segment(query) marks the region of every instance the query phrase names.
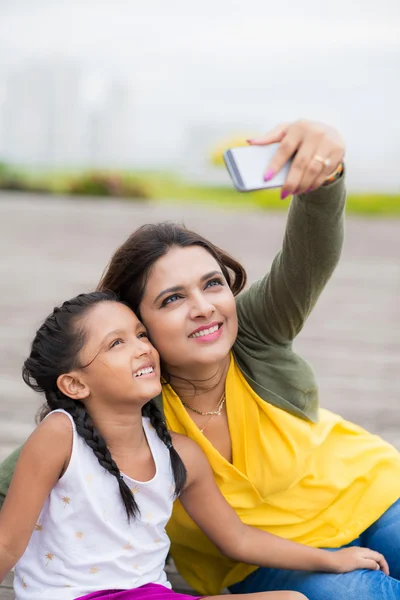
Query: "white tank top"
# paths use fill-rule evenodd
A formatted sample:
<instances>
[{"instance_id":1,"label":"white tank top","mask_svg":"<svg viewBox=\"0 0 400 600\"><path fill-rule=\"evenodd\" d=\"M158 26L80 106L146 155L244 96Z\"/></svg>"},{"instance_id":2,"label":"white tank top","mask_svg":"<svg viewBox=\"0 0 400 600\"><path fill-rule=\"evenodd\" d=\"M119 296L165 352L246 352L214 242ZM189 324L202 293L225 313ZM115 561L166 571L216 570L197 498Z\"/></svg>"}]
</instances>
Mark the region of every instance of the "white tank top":
<instances>
[{"instance_id":1,"label":"white tank top","mask_svg":"<svg viewBox=\"0 0 400 600\"><path fill-rule=\"evenodd\" d=\"M131 589L150 583L160 584L170 588L164 569L166 558L170 544L165 528L172 511L174 484L169 451L153 429L148 418L143 418L143 427L156 465L156 475L148 482L138 482L123 474L124 482L131 488L140 509L140 517L128 523L125 509L116 478L100 466L93 452L77 433L72 417L63 410L57 410L70 418L73 428L73 446L69 466L50 493L42 510L26 550L15 569L14 588L17 600L72 600L94 591L112 589ZM27 502L30 490L26 490Z\"/></svg>"}]
</instances>

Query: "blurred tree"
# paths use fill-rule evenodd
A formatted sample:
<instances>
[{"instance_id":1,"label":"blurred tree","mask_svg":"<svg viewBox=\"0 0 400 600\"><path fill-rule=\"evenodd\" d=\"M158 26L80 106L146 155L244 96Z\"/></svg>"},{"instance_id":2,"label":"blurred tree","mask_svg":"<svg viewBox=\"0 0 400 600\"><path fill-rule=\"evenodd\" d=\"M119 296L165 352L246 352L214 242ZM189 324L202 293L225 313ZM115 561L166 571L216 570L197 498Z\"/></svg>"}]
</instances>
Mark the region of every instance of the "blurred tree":
<instances>
[{"instance_id":1,"label":"blurred tree","mask_svg":"<svg viewBox=\"0 0 400 600\"><path fill-rule=\"evenodd\" d=\"M219 144L211 151L210 160L211 164L215 166L224 166L223 154L227 149L235 147L243 146L247 146L248 144L246 140L249 139L249 135L244 135L240 136L238 135L234 137L228 138Z\"/></svg>"}]
</instances>

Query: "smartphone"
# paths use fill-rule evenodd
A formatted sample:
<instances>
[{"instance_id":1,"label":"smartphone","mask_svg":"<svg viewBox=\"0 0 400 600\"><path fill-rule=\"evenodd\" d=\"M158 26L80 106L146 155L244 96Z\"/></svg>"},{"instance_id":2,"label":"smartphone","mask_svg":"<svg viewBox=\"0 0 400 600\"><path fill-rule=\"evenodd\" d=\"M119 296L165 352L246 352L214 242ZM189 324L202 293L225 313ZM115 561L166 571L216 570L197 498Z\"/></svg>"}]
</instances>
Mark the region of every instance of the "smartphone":
<instances>
[{"instance_id":1,"label":"smartphone","mask_svg":"<svg viewBox=\"0 0 400 600\"><path fill-rule=\"evenodd\" d=\"M268 165L279 147L279 142L265 146L252 146L236 147L226 150L223 156L227 169L234 185L237 190L242 192L259 190L280 187L283 185L286 179L292 162L291 158L274 177L268 181L264 181L264 174L266 173Z\"/></svg>"}]
</instances>

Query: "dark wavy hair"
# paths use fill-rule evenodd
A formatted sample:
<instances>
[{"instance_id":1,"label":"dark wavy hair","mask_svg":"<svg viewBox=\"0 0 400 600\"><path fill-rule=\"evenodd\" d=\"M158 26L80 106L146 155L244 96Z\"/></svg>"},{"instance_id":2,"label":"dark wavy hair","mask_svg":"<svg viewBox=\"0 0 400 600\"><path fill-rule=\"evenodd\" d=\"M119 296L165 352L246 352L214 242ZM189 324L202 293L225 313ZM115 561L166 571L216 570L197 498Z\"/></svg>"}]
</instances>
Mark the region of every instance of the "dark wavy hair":
<instances>
[{"instance_id":1,"label":"dark wavy hair","mask_svg":"<svg viewBox=\"0 0 400 600\"><path fill-rule=\"evenodd\" d=\"M96 429L83 403L69 398L57 386L58 376L80 367L78 355L84 345L87 334L82 324L82 320L89 310L101 302L119 302L118 297L112 292L100 291L80 295L63 303L61 307L56 307L37 331L31 347L31 351L23 366L22 377L26 384L35 391L44 393L46 400L39 414L39 422L52 411L62 408L72 416L78 433L93 451L101 466L116 478L129 521L139 515L139 508L130 489L125 483L117 465L113 459L104 439ZM161 413L155 404L151 399L142 409L142 414L148 417L157 434L169 450L172 469L175 482L175 496L177 497L183 489L186 479L186 470L180 456L173 447L171 437Z\"/></svg>"},{"instance_id":2,"label":"dark wavy hair","mask_svg":"<svg viewBox=\"0 0 400 600\"><path fill-rule=\"evenodd\" d=\"M140 319L140 306L151 269L157 260L163 256L173 247L181 247L200 246L212 255L217 262L234 295L238 294L244 287L246 283L246 272L242 265L227 253L197 233L190 230L181 224L170 222L143 225L133 232L125 242L116 250L104 272L98 285L97 290L110 290L118 294L119 298L128 304Z\"/></svg>"}]
</instances>

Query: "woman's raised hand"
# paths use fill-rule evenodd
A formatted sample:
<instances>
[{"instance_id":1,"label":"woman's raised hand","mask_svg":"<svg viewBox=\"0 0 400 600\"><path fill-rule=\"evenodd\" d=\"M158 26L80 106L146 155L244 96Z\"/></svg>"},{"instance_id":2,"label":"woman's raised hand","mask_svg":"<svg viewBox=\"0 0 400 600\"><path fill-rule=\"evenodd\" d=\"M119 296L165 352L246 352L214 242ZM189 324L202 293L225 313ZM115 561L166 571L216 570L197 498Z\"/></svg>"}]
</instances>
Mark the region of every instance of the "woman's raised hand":
<instances>
[{"instance_id":1,"label":"woman's raised hand","mask_svg":"<svg viewBox=\"0 0 400 600\"><path fill-rule=\"evenodd\" d=\"M304 120L300 120L295 122L279 125L263 137L247 141L252 145L268 145L272 143L279 143L279 147L271 163L267 166L264 179L267 181L273 177L293 155L295 155L289 173L281 191L281 199L285 198L290 194L297 194L312 191L321 186L325 181L337 168L343 160L345 148L344 142L340 134L333 128L322 123Z\"/></svg>"}]
</instances>

